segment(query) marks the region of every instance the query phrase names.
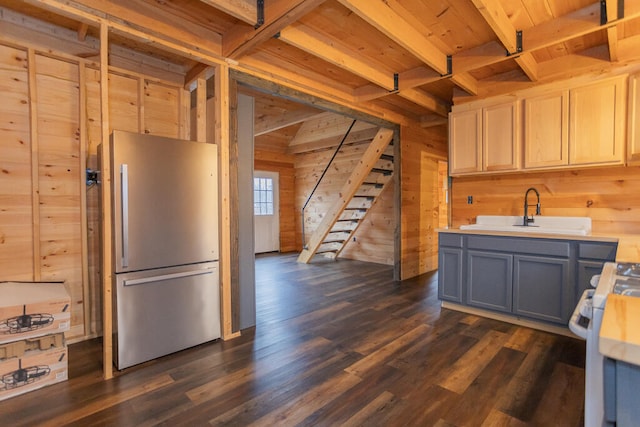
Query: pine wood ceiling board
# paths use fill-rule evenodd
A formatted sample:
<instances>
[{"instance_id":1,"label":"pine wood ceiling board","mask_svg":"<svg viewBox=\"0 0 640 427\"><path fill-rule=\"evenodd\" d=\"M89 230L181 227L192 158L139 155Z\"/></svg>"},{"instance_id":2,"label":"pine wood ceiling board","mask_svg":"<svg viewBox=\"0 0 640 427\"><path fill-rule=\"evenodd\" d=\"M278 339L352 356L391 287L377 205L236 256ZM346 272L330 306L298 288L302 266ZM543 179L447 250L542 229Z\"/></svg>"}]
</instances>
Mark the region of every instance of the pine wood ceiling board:
<instances>
[{"instance_id":1,"label":"pine wood ceiling board","mask_svg":"<svg viewBox=\"0 0 640 427\"><path fill-rule=\"evenodd\" d=\"M413 0L393 0L394 8L402 18L419 30L435 45L447 55L452 55L458 52L494 40L494 35L490 28L482 19L480 14L470 1L435 1Z\"/></svg>"},{"instance_id":2,"label":"pine wood ceiling board","mask_svg":"<svg viewBox=\"0 0 640 427\"><path fill-rule=\"evenodd\" d=\"M518 46L516 34L517 30L512 23L498 0L471 0L478 9L483 17L490 26L502 44L510 54L516 54L518 51ZM537 64L530 52L525 52L515 57L515 61L530 79L534 81L537 80Z\"/></svg>"},{"instance_id":3,"label":"pine wood ceiling board","mask_svg":"<svg viewBox=\"0 0 640 427\"><path fill-rule=\"evenodd\" d=\"M224 33L222 54L226 57L234 59L239 59L256 48L263 43L276 35L280 31L296 21L322 4L326 0L271 0L265 3L265 11L264 24L257 28L244 24L235 26L230 30Z\"/></svg>"},{"instance_id":4,"label":"pine wood ceiling board","mask_svg":"<svg viewBox=\"0 0 640 427\"><path fill-rule=\"evenodd\" d=\"M250 58L259 58L280 68L302 77L310 77L314 82L314 86L325 84L334 88L340 92L351 93L354 88L362 86L369 83L367 80L328 62L312 54L310 54L276 39L271 39L262 45L260 51L242 59L241 63L250 63Z\"/></svg>"},{"instance_id":5,"label":"pine wood ceiling board","mask_svg":"<svg viewBox=\"0 0 640 427\"><path fill-rule=\"evenodd\" d=\"M457 85L448 78L444 78L434 82L427 84L419 86L419 89L431 94L436 97L443 100L451 100L452 96L453 90Z\"/></svg>"},{"instance_id":6,"label":"pine wood ceiling board","mask_svg":"<svg viewBox=\"0 0 640 427\"><path fill-rule=\"evenodd\" d=\"M499 80L501 79L500 75L506 73L514 71L519 71L523 74L520 68L513 59L509 59L511 60L504 61L483 67L470 72L471 75L478 80L480 86L485 80L495 78Z\"/></svg>"},{"instance_id":7,"label":"pine wood ceiling board","mask_svg":"<svg viewBox=\"0 0 640 427\"><path fill-rule=\"evenodd\" d=\"M256 135L254 139L254 149L271 152L275 152L283 154L287 153L289 143L293 138L302 124L298 122L298 124L260 135Z\"/></svg>"},{"instance_id":8,"label":"pine wood ceiling board","mask_svg":"<svg viewBox=\"0 0 640 427\"><path fill-rule=\"evenodd\" d=\"M301 144L291 145L287 148L287 153L291 155L296 155L311 152L315 152L325 150L335 150L345 135L334 135L326 138L322 138ZM371 127L367 128L361 129L351 131L344 141L343 147L353 145L369 143L375 136L379 128L375 127Z\"/></svg>"},{"instance_id":9,"label":"pine wood ceiling board","mask_svg":"<svg viewBox=\"0 0 640 427\"><path fill-rule=\"evenodd\" d=\"M404 123L407 125L418 123L420 122L420 116L425 115L432 114L432 112L424 108L418 109L415 104L397 95L393 95L373 100L364 104L372 107L370 108L377 108L383 110L393 111L408 118L408 123Z\"/></svg>"},{"instance_id":10,"label":"pine wood ceiling board","mask_svg":"<svg viewBox=\"0 0 640 427\"><path fill-rule=\"evenodd\" d=\"M325 112L303 123L296 135L290 143L291 147L312 142L319 140L324 140L332 138L336 138L338 142L345 136L354 120L353 118L348 117L330 112ZM359 120L357 120L350 132L354 132L373 128L377 129L378 127L372 124Z\"/></svg>"},{"instance_id":11,"label":"pine wood ceiling board","mask_svg":"<svg viewBox=\"0 0 640 427\"><path fill-rule=\"evenodd\" d=\"M237 18L212 5L206 4L209 2L202 0L139 0L149 4L149 7L163 11L169 15L173 16L173 20L183 20L188 24L192 23L219 34L223 34L228 31L240 21ZM255 1L252 1L255 8Z\"/></svg>"},{"instance_id":12,"label":"pine wood ceiling board","mask_svg":"<svg viewBox=\"0 0 640 427\"><path fill-rule=\"evenodd\" d=\"M394 73L399 73L425 65L401 46L387 37L351 11L334 0L326 2L311 13L300 19L298 23L307 26L325 38L333 40L337 43L344 45L360 57Z\"/></svg>"},{"instance_id":13,"label":"pine wood ceiling board","mask_svg":"<svg viewBox=\"0 0 640 427\"><path fill-rule=\"evenodd\" d=\"M207 4L249 24L254 25L258 24L258 13L257 2L250 0L198 0L203 3Z\"/></svg>"},{"instance_id":14,"label":"pine wood ceiling board","mask_svg":"<svg viewBox=\"0 0 640 427\"><path fill-rule=\"evenodd\" d=\"M254 125L254 135L257 136L293 126L300 123L321 113L321 110L313 107L291 101L280 97L258 93L253 94L254 100L254 114L255 118Z\"/></svg>"},{"instance_id":15,"label":"pine wood ceiling board","mask_svg":"<svg viewBox=\"0 0 640 427\"><path fill-rule=\"evenodd\" d=\"M409 24L397 11L397 3L390 0L385 1L359 0L338 0L342 4L357 14L375 28L400 45L423 62L442 74L447 74L447 63L446 54L440 50L417 29Z\"/></svg>"},{"instance_id":16,"label":"pine wood ceiling board","mask_svg":"<svg viewBox=\"0 0 640 427\"><path fill-rule=\"evenodd\" d=\"M364 79L388 90L394 90L394 71L381 63L362 56L358 51L353 49L337 40L328 37L302 24L296 23L284 29L280 33L279 40L298 48L337 67L344 69Z\"/></svg>"},{"instance_id":17,"label":"pine wood ceiling board","mask_svg":"<svg viewBox=\"0 0 640 427\"><path fill-rule=\"evenodd\" d=\"M552 12L554 17L559 17L593 4L593 0L549 0L549 6ZM629 3L628 0L624 3Z\"/></svg>"}]
</instances>

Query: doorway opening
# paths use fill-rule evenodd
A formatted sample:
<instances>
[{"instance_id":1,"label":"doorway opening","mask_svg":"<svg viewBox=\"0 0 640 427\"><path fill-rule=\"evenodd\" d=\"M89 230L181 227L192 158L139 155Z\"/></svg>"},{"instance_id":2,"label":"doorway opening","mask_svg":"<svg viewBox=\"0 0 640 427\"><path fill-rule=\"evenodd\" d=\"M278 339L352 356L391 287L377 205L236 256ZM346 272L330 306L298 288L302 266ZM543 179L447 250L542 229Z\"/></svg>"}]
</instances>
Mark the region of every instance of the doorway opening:
<instances>
[{"instance_id":1,"label":"doorway opening","mask_svg":"<svg viewBox=\"0 0 640 427\"><path fill-rule=\"evenodd\" d=\"M254 228L254 248L256 254L271 252L278 252L280 248L279 196L279 174L276 172L262 171L254 170L253 186Z\"/></svg>"}]
</instances>

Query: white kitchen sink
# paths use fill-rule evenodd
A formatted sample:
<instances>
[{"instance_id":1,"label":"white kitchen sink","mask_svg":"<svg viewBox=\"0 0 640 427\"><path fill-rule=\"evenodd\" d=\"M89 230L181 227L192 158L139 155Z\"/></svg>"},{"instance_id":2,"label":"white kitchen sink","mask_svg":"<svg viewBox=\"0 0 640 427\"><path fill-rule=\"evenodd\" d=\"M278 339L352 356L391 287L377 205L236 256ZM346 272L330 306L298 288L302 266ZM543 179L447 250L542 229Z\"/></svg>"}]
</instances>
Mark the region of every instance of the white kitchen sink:
<instances>
[{"instance_id":1,"label":"white kitchen sink","mask_svg":"<svg viewBox=\"0 0 640 427\"><path fill-rule=\"evenodd\" d=\"M478 215L475 222L477 223L459 226L461 230L491 231L521 233L561 234L586 236L591 234L591 218L587 217L564 217L542 216L534 216L534 221L527 226L523 226L523 216Z\"/></svg>"}]
</instances>

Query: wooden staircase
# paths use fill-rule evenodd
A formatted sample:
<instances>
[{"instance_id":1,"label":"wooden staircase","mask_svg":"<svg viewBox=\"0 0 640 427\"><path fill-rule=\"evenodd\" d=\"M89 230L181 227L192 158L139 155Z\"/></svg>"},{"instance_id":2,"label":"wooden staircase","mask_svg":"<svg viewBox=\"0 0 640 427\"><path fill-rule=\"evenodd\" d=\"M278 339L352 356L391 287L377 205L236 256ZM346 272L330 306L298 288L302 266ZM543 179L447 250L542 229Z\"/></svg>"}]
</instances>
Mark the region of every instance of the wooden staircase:
<instances>
[{"instance_id":1,"label":"wooden staircase","mask_svg":"<svg viewBox=\"0 0 640 427\"><path fill-rule=\"evenodd\" d=\"M311 236L307 244L298 257L297 261L301 263L308 263L317 253L332 259L335 259L350 240L372 206L387 184L392 181L393 169L393 146L389 144L393 138L393 130L381 128L371 142L358 164L349 177L339 193L340 197L332 206Z\"/></svg>"}]
</instances>

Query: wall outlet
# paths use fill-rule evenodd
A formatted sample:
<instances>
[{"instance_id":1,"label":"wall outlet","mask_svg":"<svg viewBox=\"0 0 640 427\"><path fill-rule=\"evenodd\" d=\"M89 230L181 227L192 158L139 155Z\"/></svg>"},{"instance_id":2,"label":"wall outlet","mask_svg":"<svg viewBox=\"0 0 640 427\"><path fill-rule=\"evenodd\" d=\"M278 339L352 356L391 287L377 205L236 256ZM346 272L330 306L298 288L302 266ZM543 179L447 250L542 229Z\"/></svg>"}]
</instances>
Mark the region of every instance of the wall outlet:
<instances>
[{"instance_id":1,"label":"wall outlet","mask_svg":"<svg viewBox=\"0 0 640 427\"><path fill-rule=\"evenodd\" d=\"M467 198L467 204L473 204L473 196L469 195Z\"/></svg>"}]
</instances>

